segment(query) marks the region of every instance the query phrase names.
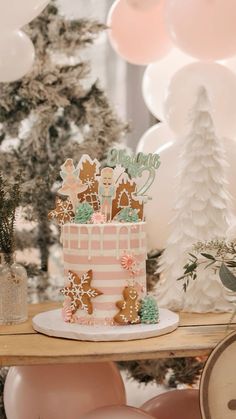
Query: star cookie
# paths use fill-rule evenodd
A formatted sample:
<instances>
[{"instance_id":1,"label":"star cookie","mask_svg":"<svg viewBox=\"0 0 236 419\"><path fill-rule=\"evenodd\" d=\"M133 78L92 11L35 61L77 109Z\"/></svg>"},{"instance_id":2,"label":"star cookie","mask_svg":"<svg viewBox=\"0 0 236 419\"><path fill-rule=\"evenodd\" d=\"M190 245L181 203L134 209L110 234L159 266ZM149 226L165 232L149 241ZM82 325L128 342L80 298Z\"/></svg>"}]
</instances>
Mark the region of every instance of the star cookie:
<instances>
[{"instance_id":1,"label":"star cookie","mask_svg":"<svg viewBox=\"0 0 236 419\"><path fill-rule=\"evenodd\" d=\"M93 307L91 299L103 294L102 292L97 289L92 287L91 283L93 276L92 270L87 271L89 272L84 273L81 277L77 274L70 270L68 276L69 282L69 286L62 288L60 292L71 299L71 303L70 307L73 315L79 309L85 310L89 314L93 314Z\"/></svg>"},{"instance_id":2,"label":"star cookie","mask_svg":"<svg viewBox=\"0 0 236 419\"><path fill-rule=\"evenodd\" d=\"M74 213L72 204L70 200L69 199L65 200L63 200L58 197L56 199L56 208L53 210L49 212L48 217L51 221L53 219L57 221L59 225L63 225L63 224L71 222L74 217Z\"/></svg>"}]
</instances>

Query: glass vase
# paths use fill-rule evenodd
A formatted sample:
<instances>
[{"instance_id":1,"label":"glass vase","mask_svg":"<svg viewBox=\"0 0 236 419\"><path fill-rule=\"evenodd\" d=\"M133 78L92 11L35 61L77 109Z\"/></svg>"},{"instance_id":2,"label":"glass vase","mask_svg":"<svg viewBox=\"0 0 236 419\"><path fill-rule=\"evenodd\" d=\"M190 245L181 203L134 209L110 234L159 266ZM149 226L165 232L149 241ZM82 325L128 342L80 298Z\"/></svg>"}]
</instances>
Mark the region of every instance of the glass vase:
<instances>
[{"instance_id":1,"label":"glass vase","mask_svg":"<svg viewBox=\"0 0 236 419\"><path fill-rule=\"evenodd\" d=\"M10 263L6 263L3 255L0 255L0 324L15 324L23 322L27 320L27 274L25 268L17 262Z\"/></svg>"}]
</instances>

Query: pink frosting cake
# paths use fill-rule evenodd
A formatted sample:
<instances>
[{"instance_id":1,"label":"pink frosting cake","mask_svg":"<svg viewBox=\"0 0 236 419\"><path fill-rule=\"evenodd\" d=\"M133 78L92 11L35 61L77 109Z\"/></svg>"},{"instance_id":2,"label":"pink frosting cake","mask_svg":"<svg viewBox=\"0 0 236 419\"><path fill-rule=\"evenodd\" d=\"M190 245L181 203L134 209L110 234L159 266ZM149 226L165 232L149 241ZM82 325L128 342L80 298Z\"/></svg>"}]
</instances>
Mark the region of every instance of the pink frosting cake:
<instances>
[{"instance_id":1,"label":"pink frosting cake","mask_svg":"<svg viewBox=\"0 0 236 419\"><path fill-rule=\"evenodd\" d=\"M133 282L133 286L137 291L139 298L143 298L146 294L146 235L145 222L127 223L113 222L102 224L81 224L69 223L62 226L62 238L64 261L65 277L69 276L71 272L81 278L87 271L92 271L92 277L91 286L98 291L96 297L92 299L92 314L88 310L78 309L73 317L73 321L80 324L93 325L115 325L114 318L118 311L116 302L123 299L123 289ZM64 304L63 313L65 321L70 305L71 299L67 297ZM130 259L132 263L132 275L129 267Z\"/></svg>"}]
</instances>

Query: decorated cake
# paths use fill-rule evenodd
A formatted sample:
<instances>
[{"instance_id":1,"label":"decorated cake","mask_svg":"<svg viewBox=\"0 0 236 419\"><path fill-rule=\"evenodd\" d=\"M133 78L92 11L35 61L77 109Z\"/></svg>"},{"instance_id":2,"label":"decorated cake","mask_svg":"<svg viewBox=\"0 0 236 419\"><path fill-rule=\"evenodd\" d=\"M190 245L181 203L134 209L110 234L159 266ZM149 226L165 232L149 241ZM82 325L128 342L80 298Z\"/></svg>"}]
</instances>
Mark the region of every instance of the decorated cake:
<instances>
[{"instance_id":1,"label":"decorated cake","mask_svg":"<svg viewBox=\"0 0 236 419\"><path fill-rule=\"evenodd\" d=\"M156 170L160 164L158 155L145 155L140 153L136 156L130 156L123 150L113 149L108 157L107 166L103 167L96 159L92 160L88 155L84 155L76 166L72 159L68 159L61 167L62 184L58 192L56 203L56 208L49 213L49 218L58 222L61 229L61 241L63 249L65 284L61 291L64 296L64 301L62 311L62 317L65 322L92 326L99 325L111 326L116 325L129 325L141 323L157 323L159 319L157 303L153 297L147 296L146 285L146 228L144 214L144 205L149 198L146 193L154 179ZM144 185L139 185L142 181L144 171L146 175Z\"/></svg>"}]
</instances>

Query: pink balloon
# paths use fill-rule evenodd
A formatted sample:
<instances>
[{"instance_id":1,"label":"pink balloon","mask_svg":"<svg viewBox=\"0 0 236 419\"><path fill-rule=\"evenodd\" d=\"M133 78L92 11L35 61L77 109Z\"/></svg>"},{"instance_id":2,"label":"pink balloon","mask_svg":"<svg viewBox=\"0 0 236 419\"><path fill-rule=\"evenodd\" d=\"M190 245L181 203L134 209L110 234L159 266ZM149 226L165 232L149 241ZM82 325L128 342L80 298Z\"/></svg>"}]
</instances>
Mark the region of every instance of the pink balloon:
<instances>
[{"instance_id":1,"label":"pink balloon","mask_svg":"<svg viewBox=\"0 0 236 419\"><path fill-rule=\"evenodd\" d=\"M139 409L127 406L105 406L107 407L100 408L95 410L80 418L81 419L154 419L154 417L150 415Z\"/></svg>"},{"instance_id":2,"label":"pink balloon","mask_svg":"<svg viewBox=\"0 0 236 419\"><path fill-rule=\"evenodd\" d=\"M93 409L109 404L124 404L126 400L124 386L121 376L115 364L111 363L80 363L78 364L13 367L10 369L6 381L4 392L4 400L7 418L12 419L78 419L84 414Z\"/></svg>"},{"instance_id":3,"label":"pink balloon","mask_svg":"<svg viewBox=\"0 0 236 419\"><path fill-rule=\"evenodd\" d=\"M143 11L147 10L155 6L159 0L144 0L146 1L140 0L126 0L129 6L130 6L138 10Z\"/></svg>"},{"instance_id":4,"label":"pink balloon","mask_svg":"<svg viewBox=\"0 0 236 419\"><path fill-rule=\"evenodd\" d=\"M176 390L167 392L160 395L152 399L145 403L142 407L145 411L154 416L154 418L167 419L200 419L202 418L200 410L199 394L199 390L189 389L184 390Z\"/></svg>"},{"instance_id":5,"label":"pink balloon","mask_svg":"<svg viewBox=\"0 0 236 419\"><path fill-rule=\"evenodd\" d=\"M236 0L167 0L166 5L166 15L171 37L175 45L190 55L205 60L216 60L226 58L236 54L236 23Z\"/></svg>"},{"instance_id":6,"label":"pink balloon","mask_svg":"<svg viewBox=\"0 0 236 419\"><path fill-rule=\"evenodd\" d=\"M116 0L110 10L108 17L107 24L110 28L108 32L111 43L115 51L130 63L141 65L145 65L158 59L167 54L171 47L171 43L164 20L164 0L160 0L154 5L152 7L148 7L144 10L140 10L131 6L126 0Z\"/></svg>"}]
</instances>

